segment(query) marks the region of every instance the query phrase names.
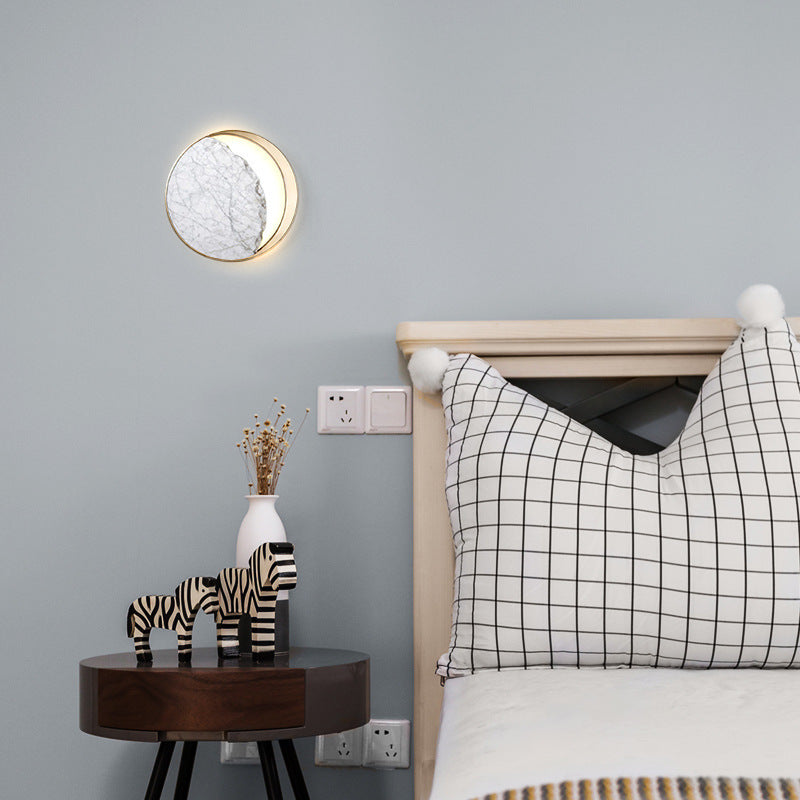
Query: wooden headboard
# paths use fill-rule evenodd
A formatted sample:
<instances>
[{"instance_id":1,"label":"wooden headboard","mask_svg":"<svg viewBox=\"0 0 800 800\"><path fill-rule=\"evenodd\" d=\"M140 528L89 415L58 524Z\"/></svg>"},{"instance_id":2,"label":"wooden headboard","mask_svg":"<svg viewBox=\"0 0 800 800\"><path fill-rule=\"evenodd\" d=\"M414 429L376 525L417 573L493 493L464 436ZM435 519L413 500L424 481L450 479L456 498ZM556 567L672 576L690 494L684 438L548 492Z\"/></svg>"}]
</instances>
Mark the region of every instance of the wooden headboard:
<instances>
[{"instance_id":1,"label":"wooden headboard","mask_svg":"<svg viewBox=\"0 0 800 800\"><path fill-rule=\"evenodd\" d=\"M509 379L540 378L706 375L740 330L733 319L697 319L502 321L450 322L403 322L397 328L396 342L406 358L422 347L436 346L451 353L470 352L483 357ZM416 800L428 800L432 781L442 697L439 678L434 673L436 661L449 645L454 565L452 536L445 496L445 454L446 440L440 395L425 395L414 390L413 471L414 767ZM789 322L797 331L800 318L791 318Z\"/></svg>"}]
</instances>

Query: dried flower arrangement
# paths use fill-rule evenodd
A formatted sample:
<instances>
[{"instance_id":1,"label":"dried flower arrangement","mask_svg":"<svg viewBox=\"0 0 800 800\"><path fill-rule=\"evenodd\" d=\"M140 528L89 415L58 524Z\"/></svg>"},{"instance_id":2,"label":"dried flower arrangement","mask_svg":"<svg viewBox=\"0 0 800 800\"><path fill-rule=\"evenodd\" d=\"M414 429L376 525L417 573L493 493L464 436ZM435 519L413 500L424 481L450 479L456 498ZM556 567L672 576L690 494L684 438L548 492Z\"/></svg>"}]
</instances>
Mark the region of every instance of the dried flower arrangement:
<instances>
[{"instance_id":1,"label":"dried flower arrangement","mask_svg":"<svg viewBox=\"0 0 800 800\"><path fill-rule=\"evenodd\" d=\"M296 433L292 427L292 421L288 417L284 419L286 405L279 405L277 396L273 401L272 409L264 422L260 421L258 415L254 415L255 422L253 428L243 428L243 440L235 445L240 449L246 469L250 494L254 493L261 495L275 495L277 483L287 455L300 432L310 411L308 407ZM274 412L277 405L277 411L274 421L269 418Z\"/></svg>"}]
</instances>

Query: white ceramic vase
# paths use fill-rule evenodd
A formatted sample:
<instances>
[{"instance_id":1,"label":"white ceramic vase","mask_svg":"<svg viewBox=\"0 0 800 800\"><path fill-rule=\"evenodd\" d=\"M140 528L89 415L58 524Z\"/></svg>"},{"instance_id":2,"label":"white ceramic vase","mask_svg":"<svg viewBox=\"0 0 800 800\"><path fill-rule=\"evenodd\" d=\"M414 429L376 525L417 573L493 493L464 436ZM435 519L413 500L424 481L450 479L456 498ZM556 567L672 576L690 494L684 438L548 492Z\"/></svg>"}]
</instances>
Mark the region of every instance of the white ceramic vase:
<instances>
[{"instance_id":1,"label":"white ceramic vase","mask_svg":"<svg viewBox=\"0 0 800 800\"><path fill-rule=\"evenodd\" d=\"M259 546L267 542L287 542L284 526L274 506L279 495L246 495L249 505L239 529L236 547L236 567L247 568L252 554ZM275 628L275 654L287 653L289 649L289 624L288 591L283 590L278 593L276 609ZM240 642L244 632L240 627Z\"/></svg>"},{"instance_id":2,"label":"white ceramic vase","mask_svg":"<svg viewBox=\"0 0 800 800\"><path fill-rule=\"evenodd\" d=\"M237 539L236 550L236 566L240 568L247 568L249 564L249 559L253 552L261 545L267 542L286 542L286 536L284 527L275 507L278 495L250 495L245 498L249 501L249 506L240 526ZM280 594L284 598L289 595L284 591Z\"/></svg>"}]
</instances>

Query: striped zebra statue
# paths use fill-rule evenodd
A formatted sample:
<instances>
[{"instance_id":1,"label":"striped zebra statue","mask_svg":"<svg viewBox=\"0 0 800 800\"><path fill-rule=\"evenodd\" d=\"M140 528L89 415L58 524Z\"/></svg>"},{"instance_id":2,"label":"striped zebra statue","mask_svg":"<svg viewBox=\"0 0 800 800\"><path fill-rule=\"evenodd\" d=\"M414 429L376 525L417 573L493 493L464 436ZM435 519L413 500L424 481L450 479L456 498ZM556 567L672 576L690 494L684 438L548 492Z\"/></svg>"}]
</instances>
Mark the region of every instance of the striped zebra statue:
<instances>
[{"instance_id":1,"label":"striped zebra statue","mask_svg":"<svg viewBox=\"0 0 800 800\"><path fill-rule=\"evenodd\" d=\"M218 609L217 592L217 579L212 577L194 577L184 581L177 586L174 595L148 595L137 598L129 607L127 618L127 636L134 639L136 656L139 663L151 662L153 658L149 643L150 632L154 628L171 630L177 633L179 663L187 663L191 661L191 648L193 627L198 610L215 615Z\"/></svg>"},{"instance_id":2,"label":"striped zebra statue","mask_svg":"<svg viewBox=\"0 0 800 800\"><path fill-rule=\"evenodd\" d=\"M260 546L249 559L249 568L226 568L218 574L218 609L216 613L218 654L220 658L239 657L239 623L243 614L249 615L251 622L253 660L271 659L275 650L275 613L278 591L292 589L296 586L297 574L292 544L270 542Z\"/></svg>"}]
</instances>

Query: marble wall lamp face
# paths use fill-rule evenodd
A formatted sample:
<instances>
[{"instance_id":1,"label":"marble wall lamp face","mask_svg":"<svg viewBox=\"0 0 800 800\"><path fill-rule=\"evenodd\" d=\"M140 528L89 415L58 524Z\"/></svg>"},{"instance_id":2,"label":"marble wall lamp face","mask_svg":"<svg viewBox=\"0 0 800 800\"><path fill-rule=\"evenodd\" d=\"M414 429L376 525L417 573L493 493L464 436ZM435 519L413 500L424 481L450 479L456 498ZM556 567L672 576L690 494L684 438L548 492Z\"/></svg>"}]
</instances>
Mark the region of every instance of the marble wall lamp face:
<instances>
[{"instance_id":1,"label":"marble wall lamp face","mask_svg":"<svg viewBox=\"0 0 800 800\"><path fill-rule=\"evenodd\" d=\"M261 255L275 246L287 233L294 219L298 200L296 179L288 160L275 145L258 135L244 131L227 130L211 134L196 141L181 154L171 170L166 186L166 210L172 229L188 247L204 256L221 261L242 261Z\"/></svg>"}]
</instances>

